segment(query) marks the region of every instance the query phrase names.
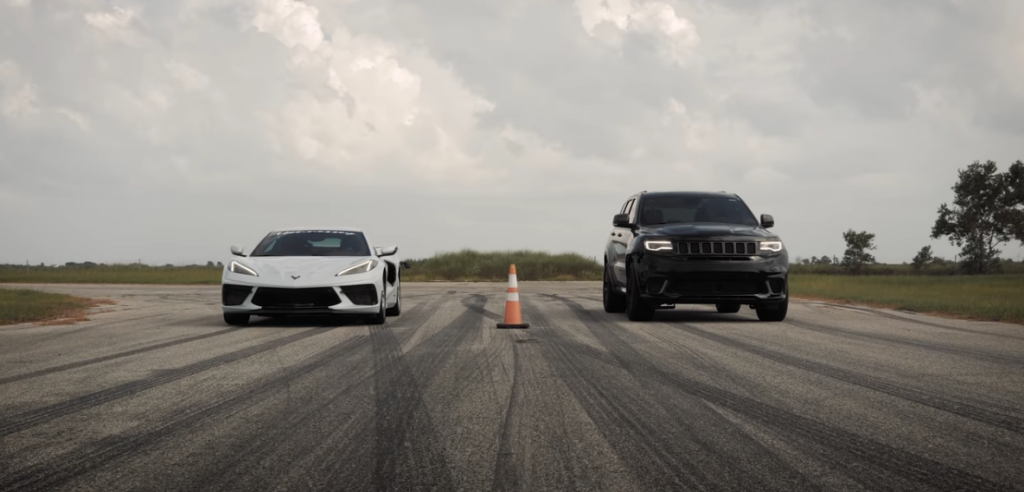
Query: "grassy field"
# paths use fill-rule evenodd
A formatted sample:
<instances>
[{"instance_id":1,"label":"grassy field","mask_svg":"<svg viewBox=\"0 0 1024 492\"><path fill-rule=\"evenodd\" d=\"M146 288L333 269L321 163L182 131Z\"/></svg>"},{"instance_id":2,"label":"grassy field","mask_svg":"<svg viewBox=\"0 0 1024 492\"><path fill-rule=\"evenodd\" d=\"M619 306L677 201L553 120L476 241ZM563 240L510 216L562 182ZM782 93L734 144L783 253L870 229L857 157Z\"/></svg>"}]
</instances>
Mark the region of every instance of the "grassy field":
<instances>
[{"instance_id":1,"label":"grassy field","mask_svg":"<svg viewBox=\"0 0 1024 492\"><path fill-rule=\"evenodd\" d=\"M892 275L850 276L810 274L791 274L791 294L799 296L870 304L917 312L955 315L975 319L1024 323L1024 275L1016 274L965 276L926 276Z\"/></svg>"},{"instance_id":2,"label":"grassy field","mask_svg":"<svg viewBox=\"0 0 1024 492\"><path fill-rule=\"evenodd\" d=\"M220 284L222 268L200 266L166 267L128 265L96 265L98 266L44 267L7 266L0 269L0 283L99 283L114 284L118 283L129 284Z\"/></svg>"},{"instance_id":3,"label":"grassy field","mask_svg":"<svg viewBox=\"0 0 1024 492\"><path fill-rule=\"evenodd\" d=\"M97 301L60 294L50 293L24 289L10 289L0 288L0 325L5 325L29 322L42 322L66 318L77 320L83 319L85 310L98 304Z\"/></svg>"}]
</instances>

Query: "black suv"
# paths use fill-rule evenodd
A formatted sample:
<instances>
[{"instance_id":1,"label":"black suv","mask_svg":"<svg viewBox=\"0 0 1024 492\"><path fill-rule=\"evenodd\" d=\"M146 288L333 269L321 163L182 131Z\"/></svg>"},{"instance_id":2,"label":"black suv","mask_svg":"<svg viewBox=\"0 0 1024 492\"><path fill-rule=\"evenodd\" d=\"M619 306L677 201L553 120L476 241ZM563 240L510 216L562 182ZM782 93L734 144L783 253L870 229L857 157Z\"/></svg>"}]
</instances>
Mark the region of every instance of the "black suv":
<instances>
[{"instance_id":1,"label":"black suv","mask_svg":"<svg viewBox=\"0 0 1024 492\"><path fill-rule=\"evenodd\" d=\"M775 224L771 215L762 215L759 222L739 196L723 192L642 192L629 198L614 219L604 258L603 303L606 312L626 312L630 321L652 320L656 309L672 308L677 304L715 304L719 313L736 313L744 305L750 305L761 321L783 321L788 311L788 255L780 238L768 231Z\"/></svg>"}]
</instances>

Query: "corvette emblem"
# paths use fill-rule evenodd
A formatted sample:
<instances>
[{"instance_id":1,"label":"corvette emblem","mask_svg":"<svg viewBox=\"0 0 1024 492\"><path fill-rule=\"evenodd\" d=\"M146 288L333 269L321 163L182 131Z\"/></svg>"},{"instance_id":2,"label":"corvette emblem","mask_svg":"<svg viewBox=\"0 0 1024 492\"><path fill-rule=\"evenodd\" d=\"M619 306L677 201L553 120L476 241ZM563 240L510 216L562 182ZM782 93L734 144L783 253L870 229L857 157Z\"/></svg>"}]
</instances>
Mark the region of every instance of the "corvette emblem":
<instances>
[{"instance_id":1,"label":"corvette emblem","mask_svg":"<svg viewBox=\"0 0 1024 492\"><path fill-rule=\"evenodd\" d=\"M296 280L302 276L292 276L290 277L294 280Z\"/></svg>"}]
</instances>

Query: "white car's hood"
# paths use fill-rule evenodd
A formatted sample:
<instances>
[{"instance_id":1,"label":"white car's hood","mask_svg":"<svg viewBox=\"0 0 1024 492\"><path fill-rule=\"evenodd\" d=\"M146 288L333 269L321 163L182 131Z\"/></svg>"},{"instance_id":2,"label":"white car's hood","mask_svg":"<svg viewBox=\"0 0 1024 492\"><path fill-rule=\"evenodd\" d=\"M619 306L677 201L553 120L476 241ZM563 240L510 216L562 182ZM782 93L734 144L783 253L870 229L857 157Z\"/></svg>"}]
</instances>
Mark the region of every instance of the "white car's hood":
<instances>
[{"instance_id":1,"label":"white car's hood","mask_svg":"<svg viewBox=\"0 0 1024 492\"><path fill-rule=\"evenodd\" d=\"M240 261L257 271L260 283L292 285L299 284L334 282L347 278L335 276L346 268L373 258L369 256L358 257L348 256L340 257L314 256L312 257L248 257Z\"/></svg>"}]
</instances>

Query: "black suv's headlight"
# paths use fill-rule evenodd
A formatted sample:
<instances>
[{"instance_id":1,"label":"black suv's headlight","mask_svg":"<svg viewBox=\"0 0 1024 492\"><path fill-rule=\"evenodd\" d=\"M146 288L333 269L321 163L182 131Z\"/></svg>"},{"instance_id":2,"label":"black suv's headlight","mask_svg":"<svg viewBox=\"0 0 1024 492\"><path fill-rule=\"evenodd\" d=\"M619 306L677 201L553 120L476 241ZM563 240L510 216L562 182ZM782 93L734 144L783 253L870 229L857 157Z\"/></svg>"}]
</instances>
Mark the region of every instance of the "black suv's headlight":
<instances>
[{"instance_id":1,"label":"black suv's headlight","mask_svg":"<svg viewBox=\"0 0 1024 492\"><path fill-rule=\"evenodd\" d=\"M645 250L654 252L658 252L671 251L674 249L671 241L665 240L645 240L644 243Z\"/></svg>"},{"instance_id":2,"label":"black suv's headlight","mask_svg":"<svg viewBox=\"0 0 1024 492\"><path fill-rule=\"evenodd\" d=\"M760 244L759 250L763 252L764 251L772 252L776 253L781 252L784 248L784 244L780 241L761 241Z\"/></svg>"}]
</instances>

